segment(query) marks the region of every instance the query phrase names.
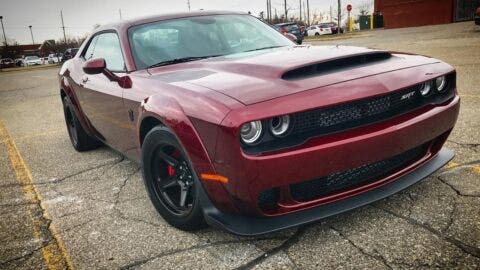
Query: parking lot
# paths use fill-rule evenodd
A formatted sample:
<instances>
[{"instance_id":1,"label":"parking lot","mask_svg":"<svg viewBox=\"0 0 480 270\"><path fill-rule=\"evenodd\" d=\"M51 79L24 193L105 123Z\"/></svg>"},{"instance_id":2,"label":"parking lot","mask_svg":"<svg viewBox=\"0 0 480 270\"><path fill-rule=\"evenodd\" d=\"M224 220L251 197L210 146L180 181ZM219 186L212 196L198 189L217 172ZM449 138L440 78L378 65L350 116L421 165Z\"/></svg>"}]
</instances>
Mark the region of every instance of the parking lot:
<instances>
[{"instance_id":1,"label":"parking lot","mask_svg":"<svg viewBox=\"0 0 480 270\"><path fill-rule=\"evenodd\" d=\"M457 83L462 102L461 112L457 125L447 143L456 153L455 159L439 172L404 191L380 202L310 225L260 237L239 237L211 228L192 233L180 231L168 225L156 212L146 195L138 165L106 147L86 153L78 153L71 147L64 121L55 68L0 73L0 269L94 268L151 269L173 268L192 269L304 269L363 268L376 269L417 268L448 268L479 269L480 265L480 92L479 84L480 66L480 29L471 22L415 28L364 32L348 39L329 38L323 41L309 42L316 45L337 44L364 46L429 55L452 64L457 70Z\"/></svg>"}]
</instances>

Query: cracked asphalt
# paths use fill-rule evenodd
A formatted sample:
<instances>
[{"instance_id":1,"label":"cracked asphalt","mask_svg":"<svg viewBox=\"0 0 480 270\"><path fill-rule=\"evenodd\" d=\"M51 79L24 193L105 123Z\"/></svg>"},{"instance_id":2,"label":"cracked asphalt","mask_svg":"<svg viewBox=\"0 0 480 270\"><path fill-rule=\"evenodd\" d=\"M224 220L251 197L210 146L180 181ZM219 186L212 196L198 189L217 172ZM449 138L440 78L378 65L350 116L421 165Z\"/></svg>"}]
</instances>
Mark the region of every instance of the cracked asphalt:
<instances>
[{"instance_id":1,"label":"cracked asphalt","mask_svg":"<svg viewBox=\"0 0 480 270\"><path fill-rule=\"evenodd\" d=\"M456 127L446 145L456 151L456 157L447 167L401 193L371 205L306 226L256 238L234 236L212 228L207 228L194 233L182 232L170 226L157 214L146 195L138 165L106 147L86 153L78 153L71 147L64 123L56 78L57 69L48 69L0 73L0 269L99 268L142 269L298 269L341 268L350 269L447 268L480 269L480 128L479 113L480 91L477 77L480 71L480 28L474 26L472 22L447 25L391 30L378 30L358 38L326 41L316 44L343 44L365 46L424 54L441 59L456 67L458 74L458 87L462 101L461 113Z\"/></svg>"}]
</instances>

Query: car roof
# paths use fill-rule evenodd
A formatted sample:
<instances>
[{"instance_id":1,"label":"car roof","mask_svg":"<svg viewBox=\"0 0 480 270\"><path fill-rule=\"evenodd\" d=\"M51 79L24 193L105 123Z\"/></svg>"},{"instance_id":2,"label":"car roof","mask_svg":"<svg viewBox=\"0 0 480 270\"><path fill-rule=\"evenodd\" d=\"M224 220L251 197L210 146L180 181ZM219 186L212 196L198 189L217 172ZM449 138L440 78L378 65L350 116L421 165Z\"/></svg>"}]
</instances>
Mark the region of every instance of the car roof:
<instances>
[{"instance_id":1,"label":"car roof","mask_svg":"<svg viewBox=\"0 0 480 270\"><path fill-rule=\"evenodd\" d=\"M132 26L144 24L158 21L175 19L193 17L203 16L218 15L247 15L247 13L236 12L232 11L196 11L192 12L168 13L163 14L153 15L135 18L133 19L119 21L104 25L100 26L99 28L95 29L95 32L111 29L124 29L128 28Z\"/></svg>"},{"instance_id":2,"label":"car roof","mask_svg":"<svg viewBox=\"0 0 480 270\"><path fill-rule=\"evenodd\" d=\"M280 23L275 25L280 26L294 25L297 25L297 23L293 22L288 22L286 23Z\"/></svg>"}]
</instances>

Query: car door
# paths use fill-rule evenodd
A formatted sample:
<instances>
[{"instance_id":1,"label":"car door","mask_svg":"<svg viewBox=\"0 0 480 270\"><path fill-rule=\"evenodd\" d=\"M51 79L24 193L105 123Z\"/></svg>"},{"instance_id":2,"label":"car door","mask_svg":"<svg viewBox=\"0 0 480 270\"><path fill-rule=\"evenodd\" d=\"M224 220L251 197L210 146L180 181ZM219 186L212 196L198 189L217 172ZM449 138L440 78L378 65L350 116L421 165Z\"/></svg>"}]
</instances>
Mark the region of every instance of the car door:
<instances>
[{"instance_id":1,"label":"car door","mask_svg":"<svg viewBox=\"0 0 480 270\"><path fill-rule=\"evenodd\" d=\"M119 151L123 151L124 145L122 135L130 126L124 109L122 97L124 89L116 81L112 81L108 78L103 73L91 75L87 74L83 74L80 95L82 109L100 138L106 143ZM104 58L106 63L106 68L118 76L125 76L125 65L118 35L114 32L101 32L92 39L93 47L89 47L83 56L84 61L91 59Z\"/></svg>"}]
</instances>

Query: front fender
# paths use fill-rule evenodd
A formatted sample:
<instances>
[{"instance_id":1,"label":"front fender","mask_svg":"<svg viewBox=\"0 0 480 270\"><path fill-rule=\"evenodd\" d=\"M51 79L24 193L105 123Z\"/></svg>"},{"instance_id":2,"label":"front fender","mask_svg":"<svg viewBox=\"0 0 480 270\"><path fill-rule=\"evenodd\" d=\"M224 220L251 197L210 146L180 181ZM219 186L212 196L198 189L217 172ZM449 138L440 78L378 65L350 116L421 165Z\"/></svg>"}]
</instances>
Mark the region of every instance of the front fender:
<instances>
[{"instance_id":1,"label":"front fender","mask_svg":"<svg viewBox=\"0 0 480 270\"><path fill-rule=\"evenodd\" d=\"M185 112L180 104L174 98L157 95L153 95L141 102L137 130L139 130L144 119L152 117L159 121L173 132L184 149L193 165L195 171L198 176L203 187L212 201L220 208L225 211L232 212L237 212L225 188L223 183L211 181L202 181L199 176L204 173L209 174L216 174L216 171L211 160L211 157L194 125Z\"/></svg>"}]
</instances>

